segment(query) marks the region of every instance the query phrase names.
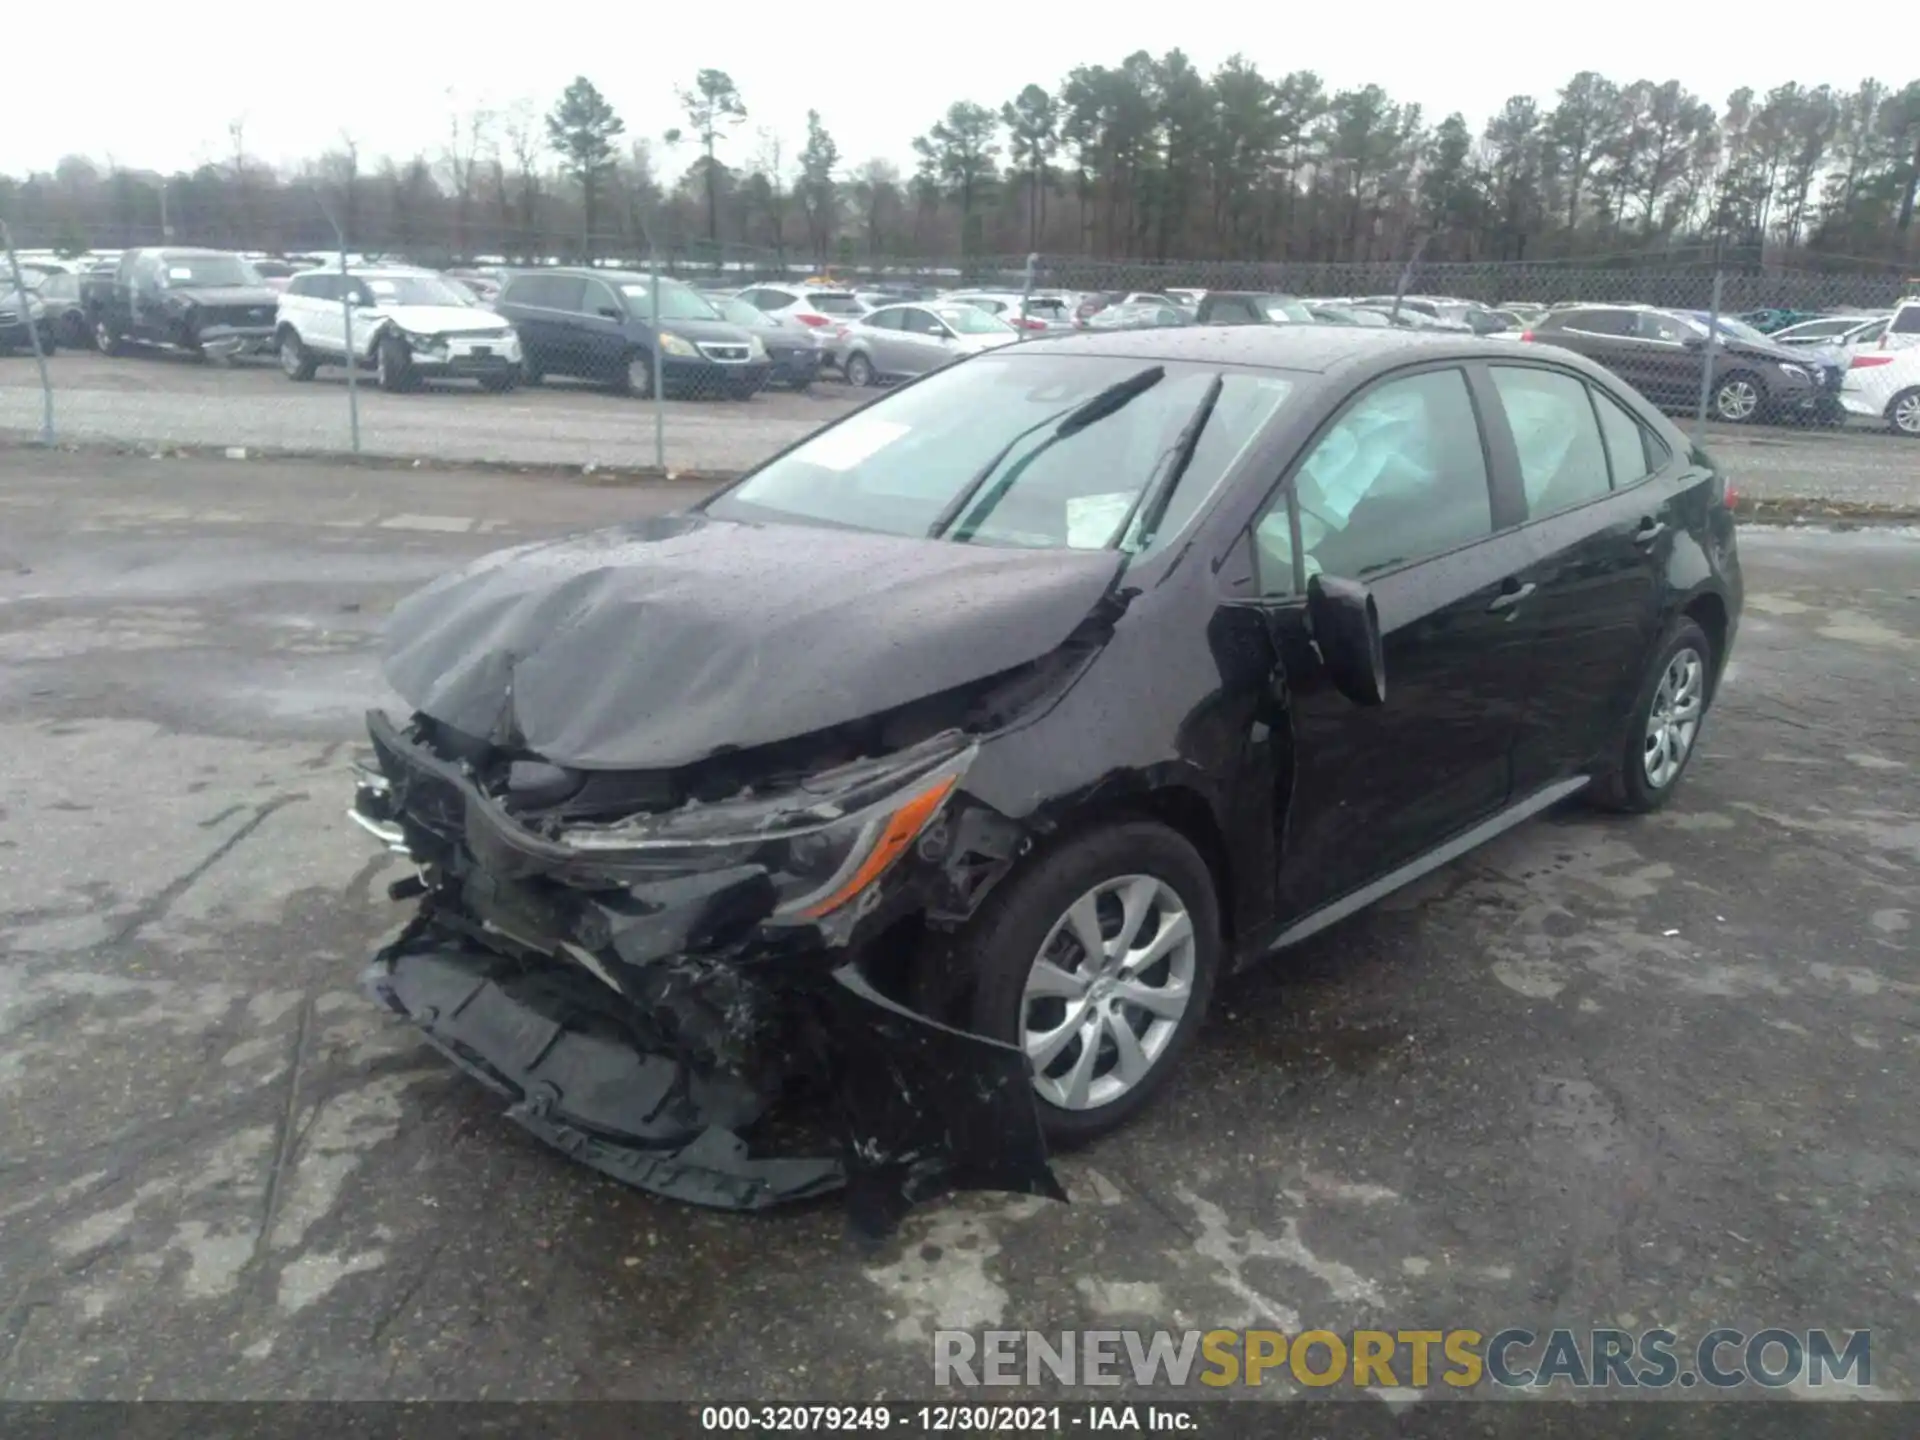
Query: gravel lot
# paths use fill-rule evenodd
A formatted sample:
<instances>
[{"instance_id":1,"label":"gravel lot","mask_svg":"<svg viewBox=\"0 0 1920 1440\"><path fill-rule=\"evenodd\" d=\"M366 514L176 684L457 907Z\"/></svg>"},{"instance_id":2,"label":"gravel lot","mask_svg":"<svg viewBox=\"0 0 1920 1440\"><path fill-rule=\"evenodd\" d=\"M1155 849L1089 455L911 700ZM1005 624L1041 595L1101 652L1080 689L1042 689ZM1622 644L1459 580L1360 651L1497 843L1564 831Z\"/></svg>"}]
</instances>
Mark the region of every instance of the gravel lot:
<instances>
[{"instance_id":1,"label":"gravel lot","mask_svg":"<svg viewBox=\"0 0 1920 1440\"><path fill-rule=\"evenodd\" d=\"M307 385L292 385L267 361L245 361L226 368L158 352L112 359L83 351L62 351L53 360L56 435L64 444L97 442L328 453L348 451L350 431L344 375L328 369ZM389 396L366 384L359 386L363 451L376 456L541 465L650 468L655 460L652 406L569 381L502 395L488 395L469 384L449 384L411 395ZM1920 513L1920 448L1867 426L1835 432L1714 426L1708 438L1745 492L1757 498L1822 500ZM667 467L676 471L722 474L745 468L871 397L827 379L806 396L769 392L750 401L669 401L664 405ZM0 435L36 435L41 421L41 393L30 357L0 358Z\"/></svg>"},{"instance_id":2,"label":"gravel lot","mask_svg":"<svg viewBox=\"0 0 1920 1440\"><path fill-rule=\"evenodd\" d=\"M500 544L679 504L696 492L664 486L613 489L492 473L0 451L0 1398L865 1398L925 1394L933 1326L1100 1327L1640 1324L1873 1327L1879 1391L1920 1396L1920 1150L1910 1113L1920 1069L1920 720L1920 535L1746 529L1748 612L1734 665L1682 797L1661 817L1623 823L1572 807L1544 817L1224 991L1209 1033L1164 1101L1127 1131L1060 1164L1073 1205L980 1196L922 1209L877 1255L852 1250L832 1204L751 1219L703 1213L626 1191L545 1150L354 990L364 953L399 916L382 891L397 872L343 816L361 709L383 701L375 637L394 600L445 567ZM540 397L511 405L618 414L611 401Z\"/></svg>"}]
</instances>

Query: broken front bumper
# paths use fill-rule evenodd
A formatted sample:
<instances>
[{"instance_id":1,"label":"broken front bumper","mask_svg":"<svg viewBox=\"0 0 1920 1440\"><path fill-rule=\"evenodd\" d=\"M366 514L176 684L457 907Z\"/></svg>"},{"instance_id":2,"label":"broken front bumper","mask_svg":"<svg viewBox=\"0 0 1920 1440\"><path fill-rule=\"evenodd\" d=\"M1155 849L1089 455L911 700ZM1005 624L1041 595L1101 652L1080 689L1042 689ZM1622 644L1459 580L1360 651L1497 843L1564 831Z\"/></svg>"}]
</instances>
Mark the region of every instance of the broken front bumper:
<instances>
[{"instance_id":1,"label":"broken front bumper","mask_svg":"<svg viewBox=\"0 0 1920 1440\"><path fill-rule=\"evenodd\" d=\"M888 998L869 982L861 947L830 948L813 927L763 926L773 901L768 877L752 868L623 884L568 868L581 857L520 827L457 765L443 760L377 715L368 717L379 765L363 781L353 818L391 848L421 865L421 878L393 888L423 897L419 915L372 960L364 984L381 1003L412 1021L442 1054L509 1100L508 1116L569 1155L616 1179L687 1203L754 1210L847 1187L850 1215L862 1231L882 1234L913 1202L948 1189L995 1189L1065 1198L1048 1165L1025 1055L1015 1046L947 1027ZM814 1144L790 1155L807 1115L820 1122Z\"/></svg>"}]
</instances>

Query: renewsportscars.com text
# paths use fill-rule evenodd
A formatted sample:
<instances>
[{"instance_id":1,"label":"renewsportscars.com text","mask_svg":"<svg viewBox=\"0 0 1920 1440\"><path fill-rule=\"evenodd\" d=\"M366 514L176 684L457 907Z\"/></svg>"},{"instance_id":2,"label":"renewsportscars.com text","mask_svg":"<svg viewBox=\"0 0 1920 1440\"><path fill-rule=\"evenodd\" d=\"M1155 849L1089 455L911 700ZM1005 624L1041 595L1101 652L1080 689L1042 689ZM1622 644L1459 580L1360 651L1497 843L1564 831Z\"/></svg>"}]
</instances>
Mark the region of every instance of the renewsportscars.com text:
<instances>
[{"instance_id":1,"label":"renewsportscars.com text","mask_svg":"<svg viewBox=\"0 0 1920 1440\"><path fill-rule=\"evenodd\" d=\"M1797 1386L1865 1389L1872 1385L1871 1330L1712 1329L1692 1341L1662 1327L1635 1332L1614 1328L1534 1330L1510 1326L1490 1333L1472 1329L1307 1331L1290 1334L1276 1330L1144 1331L935 1331L933 1346L934 1382L940 1386L1102 1385L1248 1387L1271 1383L1382 1389L1494 1386L1511 1389L1652 1389L1705 1387L1710 1393L1751 1385L1769 1389Z\"/></svg>"}]
</instances>

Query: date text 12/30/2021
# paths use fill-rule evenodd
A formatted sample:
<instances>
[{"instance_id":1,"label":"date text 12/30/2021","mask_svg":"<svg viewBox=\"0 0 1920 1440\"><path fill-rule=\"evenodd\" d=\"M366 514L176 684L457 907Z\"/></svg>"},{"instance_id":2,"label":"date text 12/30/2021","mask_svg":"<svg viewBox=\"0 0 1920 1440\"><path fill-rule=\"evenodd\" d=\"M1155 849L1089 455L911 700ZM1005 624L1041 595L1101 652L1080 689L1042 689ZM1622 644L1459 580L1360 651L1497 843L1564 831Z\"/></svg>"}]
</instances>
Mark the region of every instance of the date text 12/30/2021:
<instances>
[{"instance_id":1,"label":"date text 12/30/2021","mask_svg":"<svg viewBox=\"0 0 1920 1440\"><path fill-rule=\"evenodd\" d=\"M698 1420L703 1431L761 1434L778 1433L893 1432L907 1435L1036 1433L1056 1435L1073 1431L1193 1433L1200 1429L1200 1406L1184 1405L1110 1404L1027 1405L876 1403L856 1405L808 1405L794 1404L702 1406Z\"/></svg>"}]
</instances>

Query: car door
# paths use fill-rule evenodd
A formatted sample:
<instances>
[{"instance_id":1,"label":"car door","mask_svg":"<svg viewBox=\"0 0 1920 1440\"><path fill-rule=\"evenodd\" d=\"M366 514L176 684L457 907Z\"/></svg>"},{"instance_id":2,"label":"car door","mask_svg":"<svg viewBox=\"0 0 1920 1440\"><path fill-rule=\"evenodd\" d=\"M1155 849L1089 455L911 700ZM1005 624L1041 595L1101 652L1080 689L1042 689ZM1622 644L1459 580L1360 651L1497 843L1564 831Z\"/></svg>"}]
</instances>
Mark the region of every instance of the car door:
<instances>
[{"instance_id":1,"label":"car door","mask_svg":"<svg viewBox=\"0 0 1920 1440\"><path fill-rule=\"evenodd\" d=\"M887 307L872 312L855 322L849 334L857 333L876 372L880 374L898 373L888 369L893 357L892 347L900 336L899 328L905 311L898 307Z\"/></svg>"},{"instance_id":2,"label":"car door","mask_svg":"<svg viewBox=\"0 0 1920 1440\"><path fill-rule=\"evenodd\" d=\"M952 357L951 335L944 323L932 312L920 307L906 307L901 311L900 330L887 336L896 357L895 363L883 367L891 373L909 377L921 375L939 367Z\"/></svg>"},{"instance_id":3,"label":"car door","mask_svg":"<svg viewBox=\"0 0 1920 1440\"><path fill-rule=\"evenodd\" d=\"M1502 808L1509 796L1509 752L1525 702L1532 632L1517 576L1528 558L1519 501L1489 461L1480 412L1487 402L1458 361L1396 372L1359 390L1309 444L1252 527L1256 580L1281 664L1285 723L1291 735L1291 781L1277 845L1281 920L1290 920L1357 891ZM1371 587L1385 640L1386 701L1377 707L1357 706L1334 688L1315 650L1306 617L1305 588L1315 572L1358 580Z\"/></svg>"},{"instance_id":4,"label":"car door","mask_svg":"<svg viewBox=\"0 0 1920 1440\"><path fill-rule=\"evenodd\" d=\"M164 289L166 268L158 255L149 253L138 256L131 268L131 282L128 296L130 335L138 340L163 341L170 339L164 316Z\"/></svg>"},{"instance_id":5,"label":"car door","mask_svg":"<svg viewBox=\"0 0 1920 1440\"><path fill-rule=\"evenodd\" d=\"M1497 470L1514 467L1526 505L1526 563L1519 576L1535 639L1528 694L1513 747L1513 786L1516 797L1586 772L1618 741L1618 727L1632 701L1658 621L1663 576L1678 522L1672 512L1674 486L1657 478L1670 453L1624 400L1568 368L1518 357L1487 364L1486 375L1496 402L1487 407L1491 456Z\"/></svg>"},{"instance_id":6,"label":"car door","mask_svg":"<svg viewBox=\"0 0 1920 1440\"><path fill-rule=\"evenodd\" d=\"M628 346L626 312L612 287L600 279L583 278L576 306L576 332L587 351L587 368L579 373L604 374L623 370Z\"/></svg>"},{"instance_id":7,"label":"car door","mask_svg":"<svg viewBox=\"0 0 1920 1440\"><path fill-rule=\"evenodd\" d=\"M533 313L543 336L543 356L540 368L575 377L594 377L591 342L585 331L580 310L585 292L585 281L579 276L553 275L542 277Z\"/></svg>"},{"instance_id":8,"label":"car door","mask_svg":"<svg viewBox=\"0 0 1920 1440\"><path fill-rule=\"evenodd\" d=\"M1706 358L1704 336L1681 319L1654 311L1643 311L1636 314L1634 335L1630 338L1637 348L1634 365L1648 376L1647 384L1635 386L1658 406L1684 410L1697 405Z\"/></svg>"}]
</instances>

